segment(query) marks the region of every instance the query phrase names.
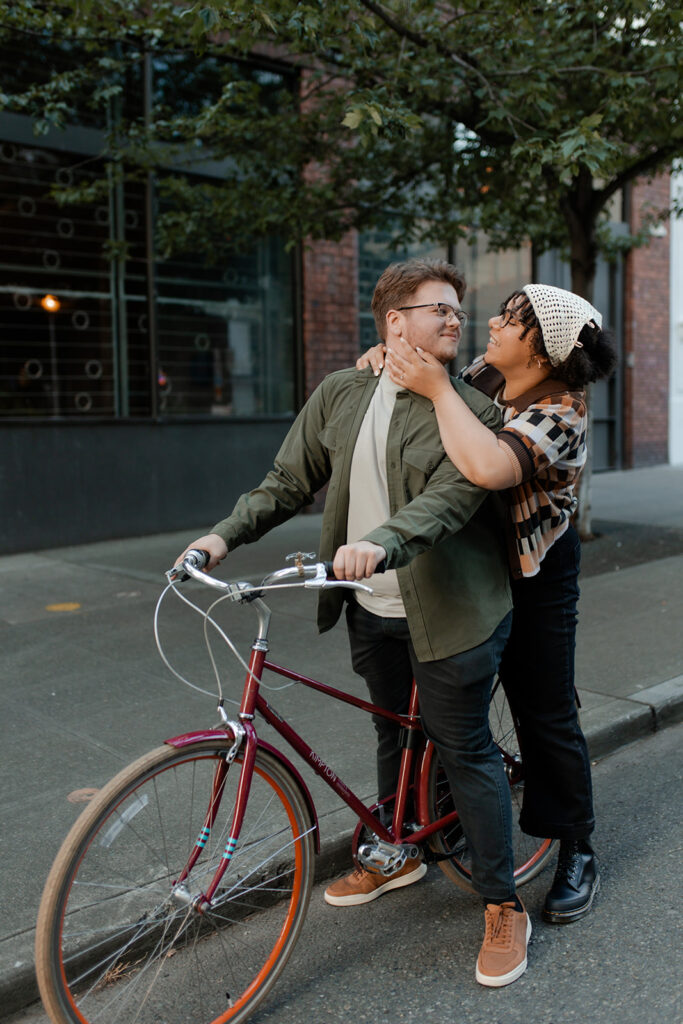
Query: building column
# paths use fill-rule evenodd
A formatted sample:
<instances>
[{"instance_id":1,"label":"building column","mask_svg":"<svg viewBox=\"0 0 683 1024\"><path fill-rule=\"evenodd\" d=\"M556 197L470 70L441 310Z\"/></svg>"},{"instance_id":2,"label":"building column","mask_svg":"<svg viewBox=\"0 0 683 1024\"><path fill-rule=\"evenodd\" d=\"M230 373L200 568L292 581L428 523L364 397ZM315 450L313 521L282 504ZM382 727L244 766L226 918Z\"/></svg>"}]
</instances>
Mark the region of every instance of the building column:
<instances>
[{"instance_id":1,"label":"building column","mask_svg":"<svg viewBox=\"0 0 683 1024\"><path fill-rule=\"evenodd\" d=\"M669 224L655 229L648 243L629 252L625 262L624 359L624 466L631 469L668 462L669 426L670 335L669 320L670 279L669 275L670 253ZM670 200L670 176L668 172L648 181L640 180L632 186L630 208L630 229L633 234L640 229L646 214L668 209Z\"/></svg>"},{"instance_id":2,"label":"building column","mask_svg":"<svg viewBox=\"0 0 683 1024\"><path fill-rule=\"evenodd\" d=\"M302 259L302 318L305 397L309 396L325 375L338 369L353 366L359 354L358 294L358 245L356 232L350 232L338 242L319 241L306 243Z\"/></svg>"}]
</instances>

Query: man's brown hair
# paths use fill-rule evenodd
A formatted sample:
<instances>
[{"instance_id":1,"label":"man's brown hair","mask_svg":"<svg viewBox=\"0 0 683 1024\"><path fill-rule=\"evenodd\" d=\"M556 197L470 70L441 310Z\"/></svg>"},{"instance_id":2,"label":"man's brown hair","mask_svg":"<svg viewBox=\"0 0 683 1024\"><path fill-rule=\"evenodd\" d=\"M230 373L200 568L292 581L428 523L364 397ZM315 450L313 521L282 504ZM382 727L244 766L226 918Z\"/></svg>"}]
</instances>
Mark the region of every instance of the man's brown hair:
<instances>
[{"instance_id":1,"label":"man's brown hair","mask_svg":"<svg viewBox=\"0 0 683 1024\"><path fill-rule=\"evenodd\" d=\"M426 281L431 280L445 282L453 286L461 302L466 290L466 282L463 274L453 265L443 260L426 258L394 263L387 267L379 279L375 288L371 306L375 321L378 335L382 340L386 340L386 315L388 311L408 304L415 291Z\"/></svg>"}]
</instances>

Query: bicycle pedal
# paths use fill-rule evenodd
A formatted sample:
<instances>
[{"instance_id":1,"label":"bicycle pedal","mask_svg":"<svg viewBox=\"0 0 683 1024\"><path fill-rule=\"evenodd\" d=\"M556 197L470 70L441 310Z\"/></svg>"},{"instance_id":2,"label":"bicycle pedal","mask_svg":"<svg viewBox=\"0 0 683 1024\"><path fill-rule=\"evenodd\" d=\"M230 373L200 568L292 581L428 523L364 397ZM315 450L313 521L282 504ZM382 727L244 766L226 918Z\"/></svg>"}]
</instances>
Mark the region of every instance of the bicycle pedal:
<instances>
[{"instance_id":1,"label":"bicycle pedal","mask_svg":"<svg viewBox=\"0 0 683 1024\"><path fill-rule=\"evenodd\" d=\"M376 842L363 844L358 847L357 856L359 861L368 872L387 876L392 875L401 869L408 859L413 859L420 856L419 848L413 844L401 845L391 844L378 839Z\"/></svg>"}]
</instances>

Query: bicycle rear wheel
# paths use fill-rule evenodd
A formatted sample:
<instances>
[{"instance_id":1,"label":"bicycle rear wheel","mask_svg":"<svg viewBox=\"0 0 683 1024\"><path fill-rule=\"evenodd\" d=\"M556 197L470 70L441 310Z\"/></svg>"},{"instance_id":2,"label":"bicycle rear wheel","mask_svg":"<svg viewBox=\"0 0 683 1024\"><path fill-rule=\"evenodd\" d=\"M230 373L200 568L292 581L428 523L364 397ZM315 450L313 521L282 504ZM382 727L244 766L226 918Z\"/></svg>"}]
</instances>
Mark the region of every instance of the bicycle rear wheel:
<instances>
[{"instance_id":1,"label":"bicycle rear wheel","mask_svg":"<svg viewBox=\"0 0 683 1024\"><path fill-rule=\"evenodd\" d=\"M200 835L211 797L216 768L230 749L229 740L204 741L182 749L161 746L122 771L91 802L67 836L48 877L39 912L36 943L36 964L41 996L51 1018L58 1024L188 1024L235 1024L245 1020L266 995L286 963L301 929L311 892L314 863L313 821L299 785L269 752L258 751L243 827L230 863L211 904L201 913L172 894L174 885ZM242 767L240 756L228 768L215 824L186 883L192 896L206 890L224 853Z\"/></svg>"},{"instance_id":2,"label":"bicycle rear wheel","mask_svg":"<svg viewBox=\"0 0 683 1024\"><path fill-rule=\"evenodd\" d=\"M529 836L521 831L518 822L524 792L524 769L520 753L515 724L501 683L497 680L492 693L489 718L494 741L500 749L510 787L513 816L512 832L515 882L518 887L533 879L546 865L554 852L556 841ZM451 852L450 857L438 861L440 868L449 879L468 891L472 891L471 874L471 855L460 822L456 820L450 827L435 834L430 841L430 847L439 856ZM448 781L439 761L434 748L429 768L428 787L430 821L452 812L454 804Z\"/></svg>"}]
</instances>

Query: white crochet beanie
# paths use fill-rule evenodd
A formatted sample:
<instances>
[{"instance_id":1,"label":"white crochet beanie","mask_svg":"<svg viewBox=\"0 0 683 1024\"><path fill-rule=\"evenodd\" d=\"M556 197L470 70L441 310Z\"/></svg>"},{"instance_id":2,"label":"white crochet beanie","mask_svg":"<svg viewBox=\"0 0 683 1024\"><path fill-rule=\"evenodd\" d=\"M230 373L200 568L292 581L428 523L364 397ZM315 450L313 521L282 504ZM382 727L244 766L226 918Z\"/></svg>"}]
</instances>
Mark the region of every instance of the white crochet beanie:
<instances>
[{"instance_id":1,"label":"white crochet beanie","mask_svg":"<svg viewBox=\"0 0 683 1024\"><path fill-rule=\"evenodd\" d=\"M568 358L574 347L583 347L578 338L581 330L587 323L594 322L598 327L602 327L602 315L586 300L572 292L553 286L538 284L525 285L523 290L530 300L542 331L544 345L552 366L557 366Z\"/></svg>"}]
</instances>

